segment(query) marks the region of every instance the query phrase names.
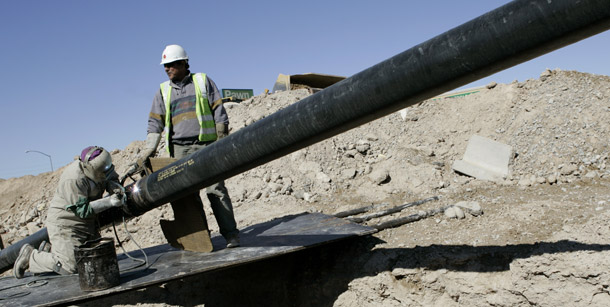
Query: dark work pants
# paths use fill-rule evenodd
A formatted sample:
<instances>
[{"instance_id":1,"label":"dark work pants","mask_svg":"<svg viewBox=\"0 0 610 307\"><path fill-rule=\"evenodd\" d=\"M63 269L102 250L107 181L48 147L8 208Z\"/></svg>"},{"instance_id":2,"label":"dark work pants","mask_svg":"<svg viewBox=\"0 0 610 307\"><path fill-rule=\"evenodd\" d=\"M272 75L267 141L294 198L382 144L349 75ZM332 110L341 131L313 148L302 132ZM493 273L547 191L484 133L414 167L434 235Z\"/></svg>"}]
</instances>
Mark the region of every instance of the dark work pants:
<instances>
[{"instance_id":1,"label":"dark work pants","mask_svg":"<svg viewBox=\"0 0 610 307\"><path fill-rule=\"evenodd\" d=\"M210 186L206 187L206 193L220 230L221 235L226 239L228 239L238 234L239 230L237 229L231 200L223 180ZM173 144L174 158L181 159L205 147L207 145L203 144L183 145ZM200 197L197 198L203 209L203 204Z\"/></svg>"}]
</instances>

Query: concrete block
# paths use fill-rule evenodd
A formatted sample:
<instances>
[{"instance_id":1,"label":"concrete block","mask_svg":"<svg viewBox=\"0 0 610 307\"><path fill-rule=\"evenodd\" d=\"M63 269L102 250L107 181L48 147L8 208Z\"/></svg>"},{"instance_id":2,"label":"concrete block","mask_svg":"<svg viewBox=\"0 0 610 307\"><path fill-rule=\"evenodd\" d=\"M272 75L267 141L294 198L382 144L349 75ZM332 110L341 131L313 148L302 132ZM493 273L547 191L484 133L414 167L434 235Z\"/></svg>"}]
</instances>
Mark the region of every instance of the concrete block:
<instances>
[{"instance_id":1,"label":"concrete block","mask_svg":"<svg viewBox=\"0 0 610 307\"><path fill-rule=\"evenodd\" d=\"M470 138L465 154L462 160L454 161L452 169L457 172L483 180L494 181L500 181L506 178L509 172L508 166L513 155L513 150L511 146L480 136L474 135Z\"/></svg>"}]
</instances>

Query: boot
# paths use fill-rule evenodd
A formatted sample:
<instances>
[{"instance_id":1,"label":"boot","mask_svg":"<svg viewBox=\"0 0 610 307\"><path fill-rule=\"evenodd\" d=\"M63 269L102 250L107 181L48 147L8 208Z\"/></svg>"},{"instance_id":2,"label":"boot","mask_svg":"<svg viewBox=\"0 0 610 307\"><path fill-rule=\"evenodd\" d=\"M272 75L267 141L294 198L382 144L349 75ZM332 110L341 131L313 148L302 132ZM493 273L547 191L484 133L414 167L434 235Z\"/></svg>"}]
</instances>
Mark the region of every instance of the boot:
<instances>
[{"instance_id":1,"label":"boot","mask_svg":"<svg viewBox=\"0 0 610 307\"><path fill-rule=\"evenodd\" d=\"M28 244L24 244L21 248L18 256L15 262L13 269L13 275L18 279L23 278L26 270L29 268L29 264L30 256L34 248Z\"/></svg>"},{"instance_id":2,"label":"boot","mask_svg":"<svg viewBox=\"0 0 610 307\"><path fill-rule=\"evenodd\" d=\"M233 248L238 247L240 246L240 242L239 237L238 235L233 235L235 236L232 236L226 240L227 242L226 248Z\"/></svg>"}]
</instances>

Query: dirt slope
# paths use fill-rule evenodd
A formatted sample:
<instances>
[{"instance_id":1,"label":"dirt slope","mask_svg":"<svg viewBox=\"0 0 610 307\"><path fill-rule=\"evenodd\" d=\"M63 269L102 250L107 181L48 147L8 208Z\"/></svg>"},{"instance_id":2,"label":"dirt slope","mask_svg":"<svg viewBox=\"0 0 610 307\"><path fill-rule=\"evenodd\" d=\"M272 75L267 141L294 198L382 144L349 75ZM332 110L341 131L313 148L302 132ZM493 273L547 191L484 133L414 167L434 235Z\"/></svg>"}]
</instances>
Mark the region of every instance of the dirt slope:
<instances>
[{"instance_id":1,"label":"dirt slope","mask_svg":"<svg viewBox=\"0 0 610 307\"><path fill-rule=\"evenodd\" d=\"M318 211L329 214L371 204L398 205L436 195L442 198L393 216L370 220L371 224L464 201L478 202L484 214L476 216L468 214L461 220L441 214L416 222L385 230L329 255L322 251L316 257L328 257L326 264L316 263L316 274L300 276L289 290L278 290L294 305L373 306L541 306L610 306L610 221L610 178L608 137L610 132L610 77L570 71L547 70L536 80L506 84L491 84L480 92L463 97L427 101L352 130L226 180L233 201L239 228L289 214ZM61 169L55 172L0 181L0 233L6 246L41 227ZM455 173L451 168L453 161L461 159L471 135L479 135L512 146L516 154L510 166L511 173L504 182L495 183L478 180ZM304 89L253 98L240 104L227 105L233 132L309 95ZM128 297L107 299L106 303L150 306L214 304L209 294L196 296L186 282L168 294L168 287L137 292ZM165 243L157 222L159 218L171 218L171 208L163 206L129 222L128 226L135 240L143 247ZM119 173L123 172L144 143L137 140L124 149L111 152ZM217 234L217 227L210 208L206 205L211 230ZM129 241L126 247L131 250L138 248ZM248 294L254 296L258 293L253 286ZM191 293L177 297L176 293Z\"/></svg>"}]
</instances>

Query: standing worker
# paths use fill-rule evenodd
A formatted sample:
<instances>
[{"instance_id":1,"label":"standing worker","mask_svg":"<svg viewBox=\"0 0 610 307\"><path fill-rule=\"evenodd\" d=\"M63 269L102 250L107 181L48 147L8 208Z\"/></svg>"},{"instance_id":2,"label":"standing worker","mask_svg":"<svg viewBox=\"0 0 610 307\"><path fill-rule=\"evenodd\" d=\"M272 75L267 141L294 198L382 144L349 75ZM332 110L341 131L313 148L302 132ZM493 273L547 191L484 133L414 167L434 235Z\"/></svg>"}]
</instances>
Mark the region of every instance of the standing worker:
<instances>
[{"instance_id":1,"label":"standing worker","mask_svg":"<svg viewBox=\"0 0 610 307\"><path fill-rule=\"evenodd\" d=\"M96 214L112 207L122 206L123 202L116 194L101 198L105 191L112 193L113 186L109 182L118 180L118 175L115 171L110 154L105 149L95 146L89 146L82 151L79 160L73 162L63 171L47 213L46 225L50 244L44 241L37 250L28 243L22 246L14 265L13 273L16 278L23 278L26 270L35 273L55 272L63 275L76 273L75 248L83 244L87 241L99 238L100 234L96 220Z\"/></svg>"},{"instance_id":2,"label":"standing worker","mask_svg":"<svg viewBox=\"0 0 610 307\"><path fill-rule=\"evenodd\" d=\"M190 73L187 52L180 45L169 45L163 50L161 63L170 80L160 84L160 89L156 92L149 116L145 149L138 155L138 161L144 161L155 154L161 138L161 133L165 132L166 149L172 158L181 159L228 135L228 116L222 102L222 98L214 82L204 73ZM206 193L219 226L220 232L227 242L227 248L239 247L239 231L236 225L231 200L223 180L206 188ZM134 173L138 166L135 162L126 174ZM202 210L203 206L201 198L196 196L198 204Z\"/></svg>"}]
</instances>

